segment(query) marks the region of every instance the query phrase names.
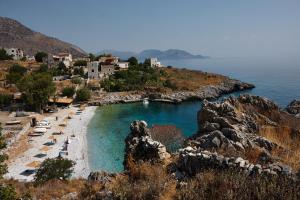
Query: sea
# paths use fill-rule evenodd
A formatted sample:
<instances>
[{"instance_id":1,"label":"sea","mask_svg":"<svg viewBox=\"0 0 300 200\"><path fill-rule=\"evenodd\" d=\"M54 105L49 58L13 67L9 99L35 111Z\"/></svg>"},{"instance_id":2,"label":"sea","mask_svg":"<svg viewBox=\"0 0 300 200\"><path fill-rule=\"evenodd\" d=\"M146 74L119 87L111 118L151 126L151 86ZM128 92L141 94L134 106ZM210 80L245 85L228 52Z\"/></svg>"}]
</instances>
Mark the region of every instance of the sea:
<instances>
[{"instance_id":1,"label":"sea","mask_svg":"<svg viewBox=\"0 0 300 200\"><path fill-rule=\"evenodd\" d=\"M201 101L185 102L179 105L166 104L160 103L151 103L145 106L141 103L123 104L110 105L99 107L96 111L88 126L87 138L88 146L89 165L92 171L96 171L119 172L123 170L123 162L125 145L124 140L130 131L129 127L132 120L145 120L149 126L158 125L174 125L181 130L184 136L187 137L195 133L198 129L197 122L197 113L201 108ZM240 58L221 58L199 59L171 60L162 60L163 65L198 70L216 73L228 76L235 79L254 84L256 87L251 90L243 92L238 92L230 95L238 96L242 93L247 93L267 97L275 102L283 108L294 99L300 99L300 57L254 57Z\"/></svg>"}]
</instances>

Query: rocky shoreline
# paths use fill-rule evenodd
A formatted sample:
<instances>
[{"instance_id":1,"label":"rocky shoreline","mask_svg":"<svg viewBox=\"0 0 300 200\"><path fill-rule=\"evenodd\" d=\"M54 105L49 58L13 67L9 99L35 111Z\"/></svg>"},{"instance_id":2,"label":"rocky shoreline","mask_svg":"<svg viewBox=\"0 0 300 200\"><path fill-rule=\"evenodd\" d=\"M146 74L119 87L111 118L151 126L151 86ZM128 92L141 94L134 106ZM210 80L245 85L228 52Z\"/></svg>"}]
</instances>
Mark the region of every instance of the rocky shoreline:
<instances>
[{"instance_id":1,"label":"rocky shoreline","mask_svg":"<svg viewBox=\"0 0 300 200\"><path fill-rule=\"evenodd\" d=\"M146 97L149 101L178 104L185 101L199 100L210 99L215 99L223 95L228 94L235 92L249 90L254 88L255 86L251 84L242 82L238 80L231 79L227 79L227 80L218 85L213 85L202 87L194 91L177 91L165 93L136 91L132 92L122 92L100 93L96 94L88 104L94 106L99 106L103 105L121 103L125 103L142 102Z\"/></svg>"},{"instance_id":2,"label":"rocky shoreline","mask_svg":"<svg viewBox=\"0 0 300 200\"><path fill-rule=\"evenodd\" d=\"M291 130L284 136L286 140L293 139L300 137L299 126L299 118L281 109L273 102L265 98L246 94L236 98L230 97L221 102L212 102L204 101L202 110L198 112L198 123L199 129L197 133L191 137L187 139L183 147L176 153L167 152L166 147L161 143L152 139L150 130L145 121L134 121L131 125L131 132L126 139L126 147L124 159L124 168L128 170L128 165L133 159L136 163L148 161L159 163L163 166L168 165L169 171L174 174L175 178L180 181L195 175L205 169L232 170L239 172L243 172L249 175L254 175L263 174L273 176L282 175L293 178L297 178L297 173L298 167L285 159L285 154L290 155L289 152L295 150L284 145L280 140L275 140L273 135L264 134L267 127L281 130L281 126L285 128L284 130ZM278 132L278 138L284 132Z\"/></svg>"}]
</instances>

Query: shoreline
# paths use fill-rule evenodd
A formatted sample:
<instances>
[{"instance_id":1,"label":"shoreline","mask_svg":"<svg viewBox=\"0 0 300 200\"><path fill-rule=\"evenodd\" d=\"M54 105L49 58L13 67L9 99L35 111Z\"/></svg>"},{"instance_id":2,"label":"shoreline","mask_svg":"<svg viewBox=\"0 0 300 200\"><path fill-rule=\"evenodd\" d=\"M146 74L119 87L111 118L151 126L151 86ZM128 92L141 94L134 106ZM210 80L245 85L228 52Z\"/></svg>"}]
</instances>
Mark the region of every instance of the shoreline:
<instances>
[{"instance_id":1,"label":"shoreline","mask_svg":"<svg viewBox=\"0 0 300 200\"><path fill-rule=\"evenodd\" d=\"M7 179L13 179L26 182L31 181L34 179L34 172L40 165L33 166L37 163L41 163L48 158L54 158L58 156L66 140L69 139L70 143L68 146L68 155L62 156L68 159L72 160L76 162L72 176L72 178L87 178L90 172L88 157L87 127L97 108L96 106L87 106L78 116L76 113L79 108L72 106L70 108L64 109L59 109L59 111L43 118L51 123L51 127L44 135L36 137L27 137L28 141L26 141L29 146L26 150L18 154L15 158L9 159L7 163L8 167L8 173L3 177ZM55 137L58 142L51 144L51 137ZM53 135L54 132L59 132L62 131L63 135ZM33 129L32 128L24 135L27 135ZM25 173L27 169L33 173ZM65 122L65 127L59 126ZM69 115L72 119L67 119ZM44 156L39 157L42 153ZM55 120L57 116L59 120ZM75 134L75 138L71 136Z\"/></svg>"},{"instance_id":2,"label":"shoreline","mask_svg":"<svg viewBox=\"0 0 300 200\"><path fill-rule=\"evenodd\" d=\"M89 106L84 109L80 115L73 115L65 129L66 132L69 132L75 135L75 139L71 139L71 143L69 145L69 155L65 157L76 162L76 164L74 167L74 172L72 176L72 178L87 178L90 172L89 160L88 155L88 142L87 138L88 130L88 125L93 117L97 108L96 106Z\"/></svg>"}]
</instances>

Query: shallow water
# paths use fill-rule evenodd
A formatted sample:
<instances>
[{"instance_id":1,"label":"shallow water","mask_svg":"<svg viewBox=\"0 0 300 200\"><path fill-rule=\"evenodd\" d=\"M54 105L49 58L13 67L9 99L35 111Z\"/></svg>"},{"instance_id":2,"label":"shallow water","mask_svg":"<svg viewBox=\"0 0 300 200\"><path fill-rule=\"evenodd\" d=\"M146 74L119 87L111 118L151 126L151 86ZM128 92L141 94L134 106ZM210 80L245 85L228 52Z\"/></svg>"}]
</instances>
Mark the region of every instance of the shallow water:
<instances>
[{"instance_id":1,"label":"shallow water","mask_svg":"<svg viewBox=\"0 0 300 200\"><path fill-rule=\"evenodd\" d=\"M124 140L129 132L129 125L134 120L145 120L151 126L155 124L162 124L175 125L180 128L186 137L196 132L197 128L197 124L196 120L197 114L201 107L201 102L187 102L178 105L155 103L150 103L147 107L141 103L111 105L99 107L89 124L87 137L88 143L88 151L91 170L104 170L112 172L123 171ZM222 74L244 81L255 84L256 88L248 92L256 95L265 96L273 100L282 106L286 106L290 101L296 98L300 99L300 59L296 58L254 58L232 58L230 59L220 58L218 59L163 61L163 64L168 65L178 66Z\"/></svg>"}]
</instances>

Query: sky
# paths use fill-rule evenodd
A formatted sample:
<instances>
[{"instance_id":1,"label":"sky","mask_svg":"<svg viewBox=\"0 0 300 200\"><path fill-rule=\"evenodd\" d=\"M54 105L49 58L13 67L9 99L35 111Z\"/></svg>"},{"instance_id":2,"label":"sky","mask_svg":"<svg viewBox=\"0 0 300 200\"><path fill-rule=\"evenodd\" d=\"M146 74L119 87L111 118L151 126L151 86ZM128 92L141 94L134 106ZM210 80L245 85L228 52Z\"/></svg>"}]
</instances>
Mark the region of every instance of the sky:
<instances>
[{"instance_id":1,"label":"sky","mask_svg":"<svg viewBox=\"0 0 300 200\"><path fill-rule=\"evenodd\" d=\"M186 50L195 54L201 54L216 57L278 56L300 56L300 0L294 0L163 0L53 0L49 1L43 0L0 0L0 16L10 17L19 21L34 30L74 44L89 52L98 52L104 49L139 52L145 49L157 49L164 50L173 48Z\"/></svg>"}]
</instances>

